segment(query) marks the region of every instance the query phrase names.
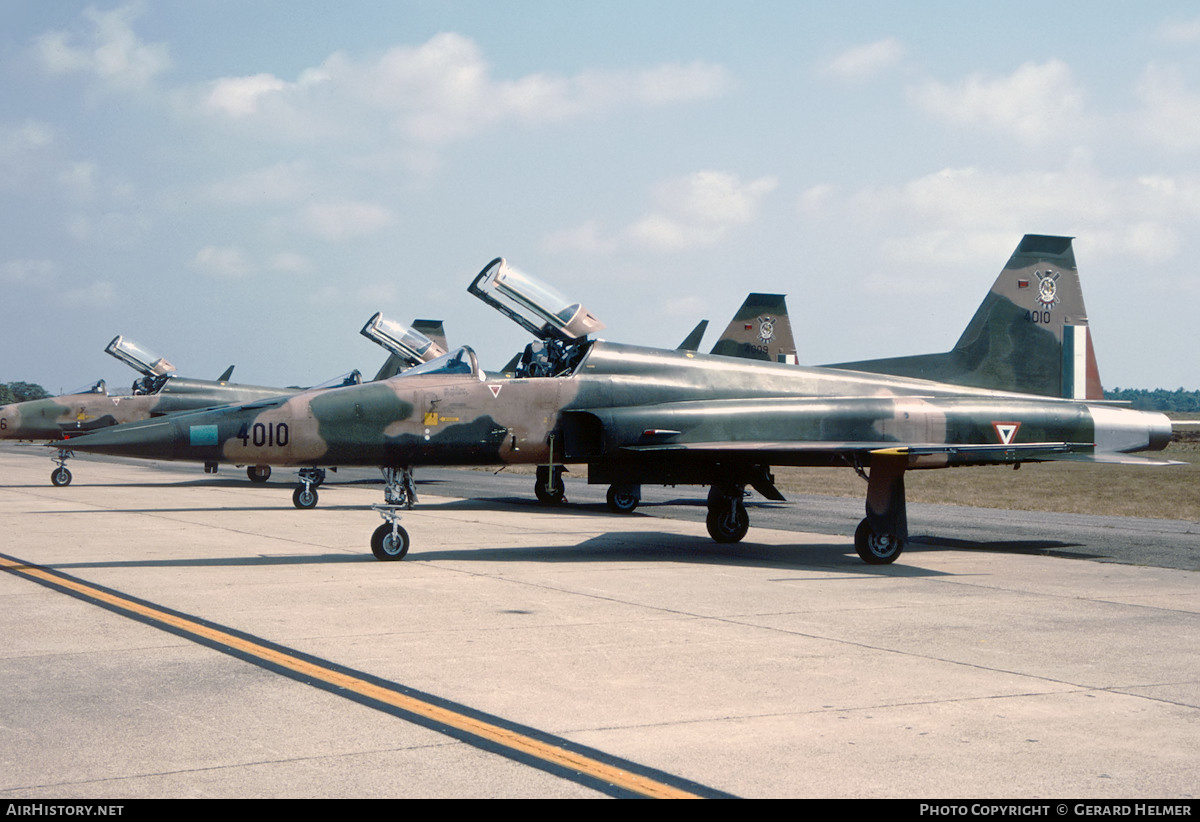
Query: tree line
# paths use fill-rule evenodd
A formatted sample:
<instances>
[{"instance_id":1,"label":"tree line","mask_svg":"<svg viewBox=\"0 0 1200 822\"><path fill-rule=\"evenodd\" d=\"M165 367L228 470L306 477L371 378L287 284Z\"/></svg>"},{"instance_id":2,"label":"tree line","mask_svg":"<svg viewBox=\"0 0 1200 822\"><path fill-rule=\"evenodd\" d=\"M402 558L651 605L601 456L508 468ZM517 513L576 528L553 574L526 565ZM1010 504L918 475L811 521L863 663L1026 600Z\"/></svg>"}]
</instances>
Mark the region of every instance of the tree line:
<instances>
[{"instance_id":1,"label":"tree line","mask_svg":"<svg viewBox=\"0 0 1200 822\"><path fill-rule=\"evenodd\" d=\"M1143 389L1127 389L1115 388L1104 392L1105 399L1129 402L1133 408L1141 410L1182 413L1200 413L1200 391L1189 391L1182 388L1171 391L1160 388L1151 390Z\"/></svg>"},{"instance_id":2,"label":"tree line","mask_svg":"<svg viewBox=\"0 0 1200 822\"><path fill-rule=\"evenodd\" d=\"M0 404L4 404L44 398L51 395L43 387L37 384L20 381L5 383L0 383Z\"/></svg>"}]
</instances>

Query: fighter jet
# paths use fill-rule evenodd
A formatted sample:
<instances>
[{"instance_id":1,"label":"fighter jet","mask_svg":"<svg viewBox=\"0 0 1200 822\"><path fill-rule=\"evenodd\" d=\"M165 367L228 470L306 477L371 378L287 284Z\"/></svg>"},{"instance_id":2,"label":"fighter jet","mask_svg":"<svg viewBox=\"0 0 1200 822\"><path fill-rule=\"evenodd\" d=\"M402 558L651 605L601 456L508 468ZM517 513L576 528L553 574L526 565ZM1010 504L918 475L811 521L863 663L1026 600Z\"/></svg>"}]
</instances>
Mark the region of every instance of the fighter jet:
<instances>
[{"instance_id":1,"label":"fighter jet","mask_svg":"<svg viewBox=\"0 0 1200 822\"><path fill-rule=\"evenodd\" d=\"M604 325L591 313L497 258L484 267L468 289L542 338L526 352L518 377L492 377L480 370L474 350L463 346L391 380L198 412L86 434L77 444L78 450L161 459L205 460L294 466L381 465L385 470L385 504L376 507L386 521L371 536L372 553L383 561L403 558L411 542L398 517L413 502L411 470L418 465L532 464L545 468L548 484L566 464L586 464L589 482L633 489L645 483L709 485L707 528L714 541L734 544L746 535L750 521L742 498L748 485L770 500L782 500L770 470L777 465L847 467L866 479L866 511L854 537L856 552L868 564L892 563L909 539L903 476L910 470L1054 460L1156 463L1132 453L1165 448L1172 429L1166 416L1094 402L838 368L812 367L624 345L589 338ZM1044 344L1053 334L1042 321L1059 309L1050 292L1025 286L1053 277L1056 290L1078 277L1069 238L1025 237L1002 273L986 323L1005 323L1011 338L1036 344L987 354L1019 377L1061 368L1065 347Z\"/></svg>"},{"instance_id":2,"label":"fighter jet","mask_svg":"<svg viewBox=\"0 0 1200 822\"><path fill-rule=\"evenodd\" d=\"M105 348L106 352L142 374L133 384L131 395L109 395L105 381L101 380L89 387L69 394L7 405L0 408L0 439L62 441L92 430L168 414L234 403L240 403L283 394L288 389L231 383L232 365L215 381L180 377L175 374L176 368L165 359L119 334ZM56 487L70 484L73 476L65 464L72 450L64 444L54 459L56 465L50 480ZM252 467L251 479L257 478Z\"/></svg>"},{"instance_id":3,"label":"fighter jet","mask_svg":"<svg viewBox=\"0 0 1200 822\"><path fill-rule=\"evenodd\" d=\"M134 381L130 395L110 395L104 380L69 394L0 406L0 439L63 441L89 431L170 414L294 393L302 389L248 385L229 382L234 366L230 366L216 381L179 377L170 361L120 334L107 345L104 351L143 375ZM415 364L445 354L445 340L441 321L416 320L413 330L375 314L362 333L392 352L379 373L391 376ZM56 486L69 485L73 477L65 463L73 454L65 444L54 458L56 465L50 480ZM315 389L361 383L361 374L355 370L314 387ZM270 465L249 465L246 472L252 481L264 482L270 477ZM442 337L440 345L414 328L418 327Z\"/></svg>"}]
</instances>

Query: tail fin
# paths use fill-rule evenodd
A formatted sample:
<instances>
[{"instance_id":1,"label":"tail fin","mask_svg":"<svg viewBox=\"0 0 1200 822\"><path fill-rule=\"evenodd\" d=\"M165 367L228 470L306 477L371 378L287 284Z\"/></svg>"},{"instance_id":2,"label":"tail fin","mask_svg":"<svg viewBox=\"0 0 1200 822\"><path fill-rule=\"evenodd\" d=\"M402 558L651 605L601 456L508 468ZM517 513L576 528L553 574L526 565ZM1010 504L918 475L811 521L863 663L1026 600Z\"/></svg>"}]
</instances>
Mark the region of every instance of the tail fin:
<instances>
[{"instance_id":1,"label":"tail fin","mask_svg":"<svg viewBox=\"0 0 1200 822\"><path fill-rule=\"evenodd\" d=\"M708 319L703 319L697 325L679 345L676 350L691 351L697 351L701 342L708 325Z\"/></svg>"},{"instance_id":2,"label":"tail fin","mask_svg":"<svg viewBox=\"0 0 1200 822\"><path fill-rule=\"evenodd\" d=\"M444 352L449 350L445 331L443 321L439 320L423 319L414 319L411 328L433 341Z\"/></svg>"},{"instance_id":3,"label":"tail fin","mask_svg":"<svg viewBox=\"0 0 1200 822\"><path fill-rule=\"evenodd\" d=\"M959 385L1077 399L1103 399L1103 394L1070 236L1025 235L953 349L945 353L836 364L832 367L923 378Z\"/></svg>"},{"instance_id":4,"label":"tail fin","mask_svg":"<svg viewBox=\"0 0 1200 822\"><path fill-rule=\"evenodd\" d=\"M711 354L781 362L796 363L796 350L784 295L750 293L712 350Z\"/></svg>"}]
</instances>

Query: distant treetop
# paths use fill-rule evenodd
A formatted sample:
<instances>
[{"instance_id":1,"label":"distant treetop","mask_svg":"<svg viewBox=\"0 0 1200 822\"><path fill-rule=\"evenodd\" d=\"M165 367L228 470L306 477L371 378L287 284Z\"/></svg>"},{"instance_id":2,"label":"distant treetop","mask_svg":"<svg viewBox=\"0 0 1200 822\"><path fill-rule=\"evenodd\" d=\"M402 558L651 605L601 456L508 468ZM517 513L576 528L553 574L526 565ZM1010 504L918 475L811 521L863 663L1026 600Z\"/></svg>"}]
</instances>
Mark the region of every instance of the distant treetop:
<instances>
[{"instance_id":1,"label":"distant treetop","mask_svg":"<svg viewBox=\"0 0 1200 822\"><path fill-rule=\"evenodd\" d=\"M23 402L28 400L39 399L51 396L43 387L37 384L19 381L0 384L0 402L6 403L17 402Z\"/></svg>"},{"instance_id":2,"label":"distant treetop","mask_svg":"<svg viewBox=\"0 0 1200 822\"><path fill-rule=\"evenodd\" d=\"M1162 389L1124 389L1118 388L1104 391L1105 399L1130 402L1133 408L1140 410L1186 413L1200 413L1200 391L1187 391L1181 387L1173 391Z\"/></svg>"}]
</instances>

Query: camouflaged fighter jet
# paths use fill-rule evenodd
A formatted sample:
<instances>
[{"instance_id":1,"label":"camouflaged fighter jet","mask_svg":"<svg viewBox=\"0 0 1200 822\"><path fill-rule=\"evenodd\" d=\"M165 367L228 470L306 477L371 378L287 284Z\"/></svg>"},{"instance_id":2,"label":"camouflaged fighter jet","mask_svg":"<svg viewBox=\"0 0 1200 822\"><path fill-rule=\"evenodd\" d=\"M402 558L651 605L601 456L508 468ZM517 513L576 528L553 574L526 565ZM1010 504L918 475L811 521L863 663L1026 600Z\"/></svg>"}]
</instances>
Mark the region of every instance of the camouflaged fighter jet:
<instances>
[{"instance_id":1,"label":"camouflaged fighter jet","mask_svg":"<svg viewBox=\"0 0 1200 822\"><path fill-rule=\"evenodd\" d=\"M258 399L285 393L287 389L230 383L232 365L215 381L178 377L174 366L165 359L119 334L106 347L105 352L143 374L133 383L131 395L110 395L103 379L88 388L70 394L0 406L0 439L61 441L97 429L168 414ZM57 486L67 486L73 478L65 464L72 450L65 446L59 448L50 482ZM250 479L256 479L255 469L251 468Z\"/></svg>"},{"instance_id":2,"label":"camouflaged fighter jet","mask_svg":"<svg viewBox=\"0 0 1200 822\"><path fill-rule=\"evenodd\" d=\"M1059 460L1166 464L1130 453L1164 448L1172 429L1166 416L1096 402L1022 393L1013 381L1046 386L1049 372L1076 385L1075 368L1090 362L1068 343L1052 344L1058 290L1078 280L1069 239L1028 235L1014 253L987 299L982 339L1019 341L1026 347L978 350L965 373L947 365L943 382L840 368L812 367L616 344L588 338L604 325L589 312L496 258L478 275L469 290L543 338L526 352L517 377L487 376L473 351L463 346L390 380L197 412L86 434L76 445L80 450L159 459L205 460L294 466L383 465L386 504L375 506L386 520L371 537L372 552L381 560L401 560L410 546L398 513L413 504L412 468L421 465L533 464L543 467L550 487L565 464L587 464L589 483L612 484L633 494L644 483L709 485L707 529L718 543L735 543L745 536L750 522L742 498L748 485L770 500L783 500L770 471L774 465L850 467L866 480L866 515L854 534L857 553L869 564L893 563L908 541L904 478L907 470ZM1090 350L1086 332L1066 336ZM1000 384L959 385L955 380ZM1063 319L1066 328L1082 318Z\"/></svg>"},{"instance_id":3,"label":"camouflaged fighter jet","mask_svg":"<svg viewBox=\"0 0 1200 822\"><path fill-rule=\"evenodd\" d=\"M118 334L104 350L143 375L134 382L131 395L109 395L104 381L69 394L0 407L0 439L60 441L101 428L188 411L295 393L301 389L245 385L228 382L234 367L230 366L215 382L175 376L176 368L164 358ZM441 320L415 320L412 328L375 314L360 333L390 352L376 379L382 379L445 353L445 337ZM55 486L66 486L73 477L65 462L73 453L65 445L53 460L58 464L50 478ZM361 373L355 370L307 390L362 383ZM270 465L248 465L247 474L252 482L265 482L271 475ZM324 472L314 473L318 485L324 478ZM205 470L214 471L217 464L208 463Z\"/></svg>"}]
</instances>

